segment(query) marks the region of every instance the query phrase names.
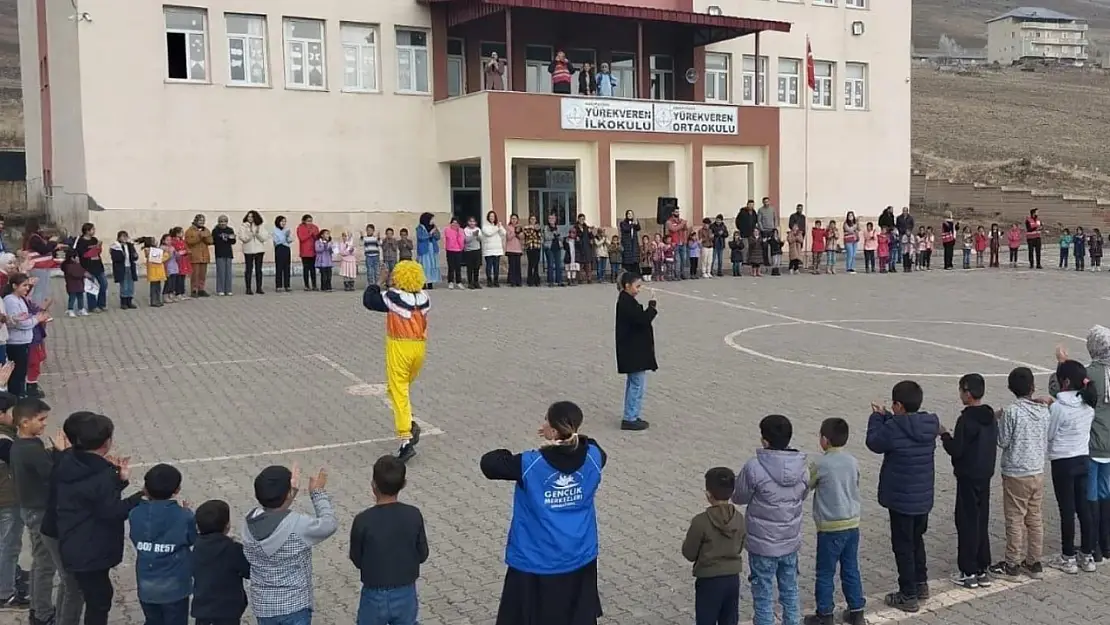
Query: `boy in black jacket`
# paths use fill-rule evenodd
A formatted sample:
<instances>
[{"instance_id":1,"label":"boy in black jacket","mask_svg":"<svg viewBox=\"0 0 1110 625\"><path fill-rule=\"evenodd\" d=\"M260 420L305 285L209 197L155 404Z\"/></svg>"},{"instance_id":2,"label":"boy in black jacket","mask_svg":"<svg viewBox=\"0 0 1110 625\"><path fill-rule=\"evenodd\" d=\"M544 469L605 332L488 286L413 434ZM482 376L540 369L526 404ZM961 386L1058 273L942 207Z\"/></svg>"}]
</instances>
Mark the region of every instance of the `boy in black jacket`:
<instances>
[{"instance_id":1,"label":"boy in black jacket","mask_svg":"<svg viewBox=\"0 0 1110 625\"><path fill-rule=\"evenodd\" d=\"M72 448L59 455L52 476L50 499L43 525L44 534L58 538L63 569L72 573L85 599L85 625L107 625L114 593L109 572L122 561L124 543L124 526L130 512L142 498L141 491L121 499L121 492L129 485L130 467L128 458L119 459L109 456L113 441L114 425L109 417L89 412L77 412L68 417L63 429Z\"/></svg>"},{"instance_id":2,"label":"boy in black jacket","mask_svg":"<svg viewBox=\"0 0 1110 625\"><path fill-rule=\"evenodd\" d=\"M210 500L199 506L195 515L199 537L193 549L193 594L192 615L196 620L196 625L238 625L247 607L247 599L242 580L250 578L250 566L244 555L243 546L228 535L230 528L230 511L227 503L220 500Z\"/></svg>"},{"instance_id":3,"label":"boy in black jacket","mask_svg":"<svg viewBox=\"0 0 1110 625\"><path fill-rule=\"evenodd\" d=\"M994 410L981 402L985 392L985 381L980 374L968 374L959 379L959 397L965 407L958 418L953 433L941 426L941 437L945 451L951 456L957 487L956 491L955 520L958 536L958 573L951 579L954 583L971 589L991 585L988 571L991 561L989 526L990 484L995 469L998 437L998 428Z\"/></svg>"}]
</instances>

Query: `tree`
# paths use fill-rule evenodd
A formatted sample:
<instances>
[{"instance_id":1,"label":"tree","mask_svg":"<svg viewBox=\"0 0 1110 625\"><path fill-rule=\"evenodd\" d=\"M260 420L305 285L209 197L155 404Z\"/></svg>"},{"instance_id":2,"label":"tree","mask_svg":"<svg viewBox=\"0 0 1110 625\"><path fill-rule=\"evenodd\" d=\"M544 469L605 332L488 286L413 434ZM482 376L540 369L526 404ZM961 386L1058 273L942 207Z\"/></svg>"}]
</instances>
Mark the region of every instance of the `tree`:
<instances>
[{"instance_id":1,"label":"tree","mask_svg":"<svg viewBox=\"0 0 1110 625\"><path fill-rule=\"evenodd\" d=\"M942 58L942 63L948 64L964 55L964 49L952 38L946 34L941 34L938 46L940 54Z\"/></svg>"}]
</instances>

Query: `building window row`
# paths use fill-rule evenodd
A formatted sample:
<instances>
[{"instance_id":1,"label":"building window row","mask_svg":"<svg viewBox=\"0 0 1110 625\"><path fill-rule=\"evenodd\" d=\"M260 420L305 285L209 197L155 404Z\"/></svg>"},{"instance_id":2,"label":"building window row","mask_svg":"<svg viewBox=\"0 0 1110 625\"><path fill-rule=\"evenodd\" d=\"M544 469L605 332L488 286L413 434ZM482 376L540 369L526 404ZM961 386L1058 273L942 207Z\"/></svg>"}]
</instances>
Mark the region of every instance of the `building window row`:
<instances>
[{"instance_id":1,"label":"building window row","mask_svg":"<svg viewBox=\"0 0 1110 625\"><path fill-rule=\"evenodd\" d=\"M206 9L187 7L165 7L167 78L173 81L210 83L208 15ZM284 78L286 89L328 90L326 23L322 20L286 17L282 19ZM266 15L225 13L228 84L236 86L270 87L270 65ZM379 92L379 31L375 25L343 22L339 26L343 63L342 91L357 92ZM398 27L395 31L397 92L430 94L430 61L427 31Z\"/></svg>"},{"instance_id":2,"label":"building window row","mask_svg":"<svg viewBox=\"0 0 1110 625\"><path fill-rule=\"evenodd\" d=\"M868 9L868 0L839 0L846 8L861 9ZM838 6L838 0L809 0L808 3L815 6L834 7ZM795 4L805 4L807 0L778 0L779 2Z\"/></svg>"},{"instance_id":3,"label":"building window row","mask_svg":"<svg viewBox=\"0 0 1110 625\"><path fill-rule=\"evenodd\" d=\"M770 59L763 55L758 60L752 55L742 55L740 103L748 105L767 105L771 96L767 90ZM777 61L777 88L775 96L777 105L787 107L801 106L806 87L805 64L803 59L780 57ZM730 91L731 54L710 52L706 54L705 71L705 99L709 102L733 103L733 95ZM868 106L868 67L867 63L845 62L843 69L843 96L842 107L847 110L866 110ZM811 109L835 109L837 63L832 61L814 61L815 86L811 94Z\"/></svg>"}]
</instances>

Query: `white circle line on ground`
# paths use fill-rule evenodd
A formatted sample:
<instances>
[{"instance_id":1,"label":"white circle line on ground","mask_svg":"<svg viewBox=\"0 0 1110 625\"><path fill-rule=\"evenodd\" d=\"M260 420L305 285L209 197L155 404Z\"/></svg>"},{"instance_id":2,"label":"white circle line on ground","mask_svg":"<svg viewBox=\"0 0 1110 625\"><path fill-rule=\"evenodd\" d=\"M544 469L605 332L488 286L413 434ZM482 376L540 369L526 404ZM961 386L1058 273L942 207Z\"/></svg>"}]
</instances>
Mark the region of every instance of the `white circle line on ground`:
<instances>
[{"instance_id":1,"label":"white circle line on ground","mask_svg":"<svg viewBox=\"0 0 1110 625\"><path fill-rule=\"evenodd\" d=\"M989 323L943 320L866 319L808 321L798 320L753 326L732 332L724 337L725 344L736 350L749 355L779 363L842 373L903 377L958 378L963 374L931 373L912 373L890 372L850 368L795 360L778 357L743 346L736 341L736 337L742 334L765 329L798 325L812 325L858 332L900 340L912 340L908 337L863 331L853 328L847 328L836 324L869 323L901 323L925 325L959 325L1021 331L1052 335L1079 341L1084 340L1079 337L1064 333L1046 330ZM983 352L955 346L919 340L911 341L923 343L937 347L1028 367L1037 373L1051 373L1051 370L1036 365ZM1009 374L998 373L982 374L986 377L1005 377Z\"/></svg>"}]
</instances>

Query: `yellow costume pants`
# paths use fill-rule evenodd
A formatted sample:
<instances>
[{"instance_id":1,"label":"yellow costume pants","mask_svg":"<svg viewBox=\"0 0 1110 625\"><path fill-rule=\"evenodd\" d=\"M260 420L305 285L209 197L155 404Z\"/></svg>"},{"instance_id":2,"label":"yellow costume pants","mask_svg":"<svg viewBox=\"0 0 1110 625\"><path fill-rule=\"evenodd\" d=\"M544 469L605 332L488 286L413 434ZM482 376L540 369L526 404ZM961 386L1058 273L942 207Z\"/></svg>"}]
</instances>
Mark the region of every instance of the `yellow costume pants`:
<instances>
[{"instance_id":1,"label":"yellow costume pants","mask_svg":"<svg viewBox=\"0 0 1110 625\"><path fill-rule=\"evenodd\" d=\"M393 407L397 437L406 440L412 437L412 410L410 400L410 385L417 377L425 360L426 344L421 340L400 340L387 337L385 345L385 367L388 394Z\"/></svg>"}]
</instances>

